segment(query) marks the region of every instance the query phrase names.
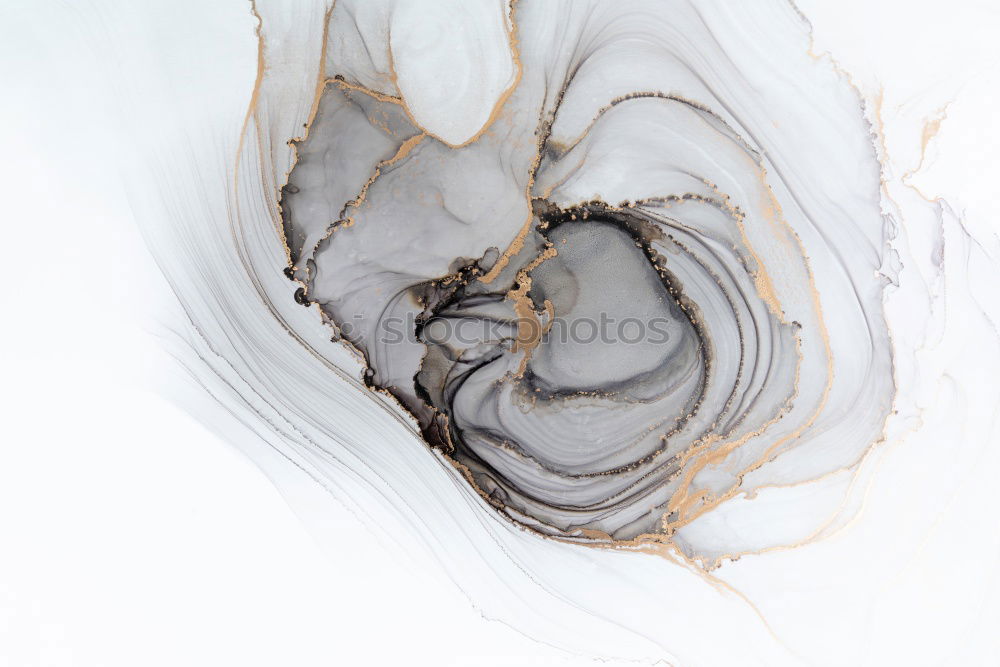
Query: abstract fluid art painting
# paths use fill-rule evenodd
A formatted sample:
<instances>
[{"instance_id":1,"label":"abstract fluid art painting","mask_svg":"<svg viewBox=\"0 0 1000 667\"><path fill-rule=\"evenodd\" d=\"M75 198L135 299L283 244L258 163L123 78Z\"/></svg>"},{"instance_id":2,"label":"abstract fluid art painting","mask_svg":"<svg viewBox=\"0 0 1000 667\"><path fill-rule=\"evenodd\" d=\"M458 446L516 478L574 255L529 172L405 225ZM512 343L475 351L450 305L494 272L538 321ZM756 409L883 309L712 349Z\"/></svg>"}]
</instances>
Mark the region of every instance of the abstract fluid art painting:
<instances>
[{"instance_id":1,"label":"abstract fluid art painting","mask_svg":"<svg viewBox=\"0 0 1000 667\"><path fill-rule=\"evenodd\" d=\"M196 3L121 10L147 29L135 63L108 77L123 119L120 153L136 225L174 300L161 341L202 397L183 404L258 464L337 551L368 540L455 590L475 613L538 644L538 657L506 656L487 645L453 655L444 617L436 656L413 655L415 664L986 665L1000 660L995 625L1000 554L997 415L1000 404L1000 248L987 171L999 146L989 133L956 159L936 147L952 126L961 132L965 108L903 81L850 40L885 31L883 52L899 58L923 45L876 8L836 10L823 2L701 0L259 0L201 11ZM979 95L995 78L995 64L978 62L942 96ZM366 528L354 535L324 529L319 495L331 499ZM1000 26L998 12L969 2L954 15L983 17L971 44ZM205 41L172 48L185 24L203 22ZM243 47L208 43L219 25L230 26ZM253 74L221 91L229 60ZM373 645L363 664L394 664ZM142 114L155 106L166 123Z\"/></svg>"}]
</instances>

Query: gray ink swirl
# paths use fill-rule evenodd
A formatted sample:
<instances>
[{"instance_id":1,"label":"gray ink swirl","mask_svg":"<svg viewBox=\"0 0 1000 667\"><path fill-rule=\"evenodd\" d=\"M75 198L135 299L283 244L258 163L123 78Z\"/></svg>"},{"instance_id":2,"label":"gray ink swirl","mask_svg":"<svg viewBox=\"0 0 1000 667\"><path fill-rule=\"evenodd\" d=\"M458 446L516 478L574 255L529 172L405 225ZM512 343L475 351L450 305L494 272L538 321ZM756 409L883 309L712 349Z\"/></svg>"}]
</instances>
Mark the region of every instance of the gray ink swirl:
<instances>
[{"instance_id":1,"label":"gray ink swirl","mask_svg":"<svg viewBox=\"0 0 1000 667\"><path fill-rule=\"evenodd\" d=\"M446 455L498 511L539 533L586 543L671 540L693 556L714 560L741 550L741 540L707 538L696 522L722 502L765 486L798 484L855 465L881 435L894 395L889 337L882 313L884 222L879 209L879 167L857 99L842 87L835 95L848 113L801 115L811 87L754 90L727 44L719 44L695 2L641 3L625 12L614 2L520 3L515 16L520 77L484 132L466 144L445 141L421 126L376 60L331 43L322 95L280 197L284 236L299 303L318 305L341 339L364 357L368 387L389 392L415 418L426 442ZM330 39L359 32L348 3L338 3L332 14Z\"/></svg>"}]
</instances>

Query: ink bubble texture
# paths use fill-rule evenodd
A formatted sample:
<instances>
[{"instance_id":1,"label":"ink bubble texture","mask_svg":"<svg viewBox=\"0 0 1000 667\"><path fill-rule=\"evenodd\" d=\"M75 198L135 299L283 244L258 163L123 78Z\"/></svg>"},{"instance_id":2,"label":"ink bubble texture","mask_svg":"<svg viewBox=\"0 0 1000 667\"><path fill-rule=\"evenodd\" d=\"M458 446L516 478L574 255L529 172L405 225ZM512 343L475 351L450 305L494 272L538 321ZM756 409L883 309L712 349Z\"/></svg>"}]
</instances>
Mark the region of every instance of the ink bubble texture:
<instances>
[{"instance_id":1,"label":"ink bubble texture","mask_svg":"<svg viewBox=\"0 0 1000 667\"><path fill-rule=\"evenodd\" d=\"M685 664L878 664L875 654L921 661L886 624L880 590L921 540L939 499L960 489L973 461L993 454L995 393L978 391L998 368L995 297L984 287L997 270L995 237L969 228L948 202L919 197L892 163L878 107L831 58L813 53L810 23L791 3L545 1L257 3L258 76L228 162L199 182L204 210L142 205L148 237L191 321L179 354L206 387L294 469L326 488L405 553L423 554L485 613L538 640L586 655ZM611 335L579 336L580 328L605 322Z\"/></svg>"}]
</instances>

